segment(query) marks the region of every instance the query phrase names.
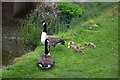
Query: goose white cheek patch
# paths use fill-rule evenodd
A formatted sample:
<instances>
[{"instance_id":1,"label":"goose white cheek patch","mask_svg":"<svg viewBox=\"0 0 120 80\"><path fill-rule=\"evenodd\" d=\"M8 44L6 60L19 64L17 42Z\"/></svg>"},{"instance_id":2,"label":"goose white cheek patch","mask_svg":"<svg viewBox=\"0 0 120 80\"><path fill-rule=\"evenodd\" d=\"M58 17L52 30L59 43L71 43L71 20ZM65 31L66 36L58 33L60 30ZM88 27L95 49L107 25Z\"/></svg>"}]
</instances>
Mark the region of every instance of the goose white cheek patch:
<instances>
[{"instance_id":1,"label":"goose white cheek patch","mask_svg":"<svg viewBox=\"0 0 120 80\"><path fill-rule=\"evenodd\" d=\"M44 45L45 44L46 34L46 32L42 32L41 39L41 41Z\"/></svg>"},{"instance_id":2,"label":"goose white cheek patch","mask_svg":"<svg viewBox=\"0 0 120 80\"><path fill-rule=\"evenodd\" d=\"M45 25L45 22L42 24Z\"/></svg>"}]
</instances>

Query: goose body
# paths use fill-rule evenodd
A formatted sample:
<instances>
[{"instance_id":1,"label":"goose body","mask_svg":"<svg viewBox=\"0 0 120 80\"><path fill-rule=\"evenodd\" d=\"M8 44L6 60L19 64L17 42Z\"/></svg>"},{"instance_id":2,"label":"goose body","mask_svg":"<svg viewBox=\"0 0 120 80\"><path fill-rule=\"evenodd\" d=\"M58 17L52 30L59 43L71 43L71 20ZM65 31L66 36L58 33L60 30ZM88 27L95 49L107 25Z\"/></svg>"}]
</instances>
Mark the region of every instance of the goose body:
<instances>
[{"instance_id":1,"label":"goose body","mask_svg":"<svg viewBox=\"0 0 120 80\"><path fill-rule=\"evenodd\" d=\"M84 52L80 50L79 51L80 47L77 47L73 45L69 45L68 48L72 48L75 52L82 54L84 53Z\"/></svg>"},{"instance_id":2,"label":"goose body","mask_svg":"<svg viewBox=\"0 0 120 80\"><path fill-rule=\"evenodd\" d=\"M44 45L45 43L45 39L49 39L49 45L48 43L49 47L51 46L55 46L54 47L59 44L60 44L64 45L65 43L65 41L60 38L57 37L52 35L47 35L47 24L44 22L42 22L42 24L44 27L44 29L41 35L41 41Z\"/></svg>"},{"instance_id":3,"label":"goose body","mask_svg":"<svg viewBox=\"0 0 120 80\"><path fill-rule=\"evenodd\" d=\"M75 47L78 49L84 49L84 47L79 44Z\"/></svg>"},{"instance_id":4,"label":"goose body","mask_svg":"<svg viewBox=\"0 0 120 80\"><path fill-rule=\"evenodd\" d=\"M54 46L55 48L55 46L60 44L64 45L65 43L62 39L51 35L46 36L46 39L50 39L48 40L50 41L48 45L50 46Z\"/></svg>"},{"instance_id":5,"label":"goose body","mask_svg":"<svg viewBox=\"0 0 120 80\"><path fill-rule=\"evenodd\" d=\"M44 54L39 57L37 62L38 66L40 66L42 68L46 69L50 68L54 66L55 62L52 57L51 57L49 52L47 48L47 46L49 42L49 40L47 38L45 41L45 54Z\"/></svg>"},{"instance_id":6,"label":"goose body","mask_svg":"<svg viewBox=\"0 0 120 80\"><path fill-rule=\"evenodd\" d=\"M77 46L71 45L75 43L71 41L70 41L68 44L68 48L72 48L75 52L82 54L85 53L79 49L84 49L84 47L82 47L79 43Z\"/></svg>"},{"instance_id":7,"label":"goose body","mask_svg":"<svg viewBox=\"0 0 120 80\"><path fill-rule=\"evenodd\" d=\"M87 43L84 44L87 46L92 47L96 47L96 45L95 45L91 42Z\"/></svg>"},{"instance_id":8,"label":"goose body","mask_svg":"<svg viewBox=\"0 0 120 80\"><path fill-rule=\"evenodd\" d=\"M37 62L40 67L43 68L47 68L45 69L53 67L55 62L54 62L53 58L49 55L46 55L45 54L41 55L38 59L38 62Z\"/></svg>"}]
</instances>

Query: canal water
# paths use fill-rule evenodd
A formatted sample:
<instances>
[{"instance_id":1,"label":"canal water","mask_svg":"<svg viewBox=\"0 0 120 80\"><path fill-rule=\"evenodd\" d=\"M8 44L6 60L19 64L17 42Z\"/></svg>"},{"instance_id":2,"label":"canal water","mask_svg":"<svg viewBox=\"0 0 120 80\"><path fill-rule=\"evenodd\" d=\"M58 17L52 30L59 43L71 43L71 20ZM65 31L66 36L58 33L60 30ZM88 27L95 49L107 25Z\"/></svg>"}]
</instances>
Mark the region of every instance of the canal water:
<instances>
[{"instance_id":1,"label":"canal water","mask_svg":"<svg viewBox=\"0 0 120 80\"><path fill-rule=\"evenodd\" d=\"M13 61L16 57L19 57L31 51L32 50L31 47L33 46L27 45L26 45L22 42L21 35L20 23L22 22L23 23L27 14L29 14L29 12L35 8L37 4L35 1L35 3L27 2L14 2L8 3L10 2L5 2L1 4L0 5L1 7L2 5L2 36L0 33L0 43L1 41L1 36L2 38L2 66L0 63L0 68L14 64Z\"/></svg>"},{"instance_id":2,"label":"canal water","mask_svg":"<svg viewBox=\"0 0 120 80\"><path fill-rule=\"evenodd\" d=\"M31 51L31 48L30 47L25 45L25 44L22 43L21 34L20 25L17 21L17 23L13 21L8 21L4 23L3 21L2 26L2 66L1 64L0 68L11 65L13 64L13 60L17 57L19 57Z\"/></svg>"}]
</instances>

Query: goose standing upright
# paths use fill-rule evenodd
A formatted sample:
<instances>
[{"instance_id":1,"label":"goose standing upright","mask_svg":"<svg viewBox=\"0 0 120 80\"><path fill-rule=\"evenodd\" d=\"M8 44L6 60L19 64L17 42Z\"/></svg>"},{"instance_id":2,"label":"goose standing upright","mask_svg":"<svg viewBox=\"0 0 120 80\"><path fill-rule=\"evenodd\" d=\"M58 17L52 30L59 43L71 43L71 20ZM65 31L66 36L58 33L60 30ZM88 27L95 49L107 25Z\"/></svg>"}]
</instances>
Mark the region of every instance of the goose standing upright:
<instances>
[{"instance_id":1,"label":"goose standing upright","mask_svg":"<svg viewBox=\"0 0 120 80\"><path fill-rule=\"evenodd\" d=\"M49 39L49 43L48 46L49 44L49 48L50 50L50 46L54 46L54 47L59 44L65 45L65 41L60 38L57 37L52 35L47 35L47 26L46 22L42 22L42 24L44 27L43 31L41 35L41 41L44 45L45 43L45 39Z\"/></svg>"},{"instance_id":2,"label":"goose standing upright","mask_svg":"<svg viewBox=\"0 0 120 80\"><path fill-rule=\"evenodd\" d=\"M40 65L40 67L45 69L50 68L54 66L55 62L52 57L51 57L49 52L47 46L49 42L49 40L47 38L45 41L45 54L44 54L39 57L37 63L39 67Z\"/></svg>"}]
</instances>

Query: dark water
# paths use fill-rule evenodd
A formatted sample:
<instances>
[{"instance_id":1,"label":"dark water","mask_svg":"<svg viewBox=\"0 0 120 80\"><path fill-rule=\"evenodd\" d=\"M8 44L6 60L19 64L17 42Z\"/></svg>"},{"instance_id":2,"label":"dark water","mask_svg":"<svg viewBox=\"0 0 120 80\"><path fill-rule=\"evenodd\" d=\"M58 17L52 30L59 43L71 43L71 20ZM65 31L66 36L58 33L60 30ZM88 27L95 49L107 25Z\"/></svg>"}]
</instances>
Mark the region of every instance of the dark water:
<instances>
[{"instance_id":1,"label":"dark water","mask_svg":"<svg viewBox=\"0 0 120 80\"><path fill-rule=\"evenodd\" d=\"M27 46L23 44L20 35L21 37L20 28L20 27L15 24L11 24L13 25L2 25L2 66L0 66L1 67L3 67L8 66L13 64L13 62L14 58L19 57L27 53L28 52L32 51L31 50L28 46L26 47ZM18 36L16 36L16 29L17 31Z\"/></svg>"},{"instance_id":2,"label":"dark water","mask_svg":"<svg viewBox=\"0 0 120 80\"><path fill-rule=\"evenodd\" d=\"M5 66L12 65L13 63L14 58L19 57L31 51L31 45L30 47L25 45L24 43L23 45L21 38L20 39L21 34L20 27L20 22L24 22L25 19L27 14L33 9L34 9L37 4L38 3L25 2L21 3L23 2L14 2L8 3L10 2L5 2L1 4L0 5L1 7L2 5L2 36L0 33L0 44L1 42L1 36L2 38L2 65L0 65L0 68ZM18 32L16 33L16 32L17 29ZM17 33L18 34L17 37L16 36ZM0 57L1 59L1 55Z\"/></svg>"}]
</instances>

